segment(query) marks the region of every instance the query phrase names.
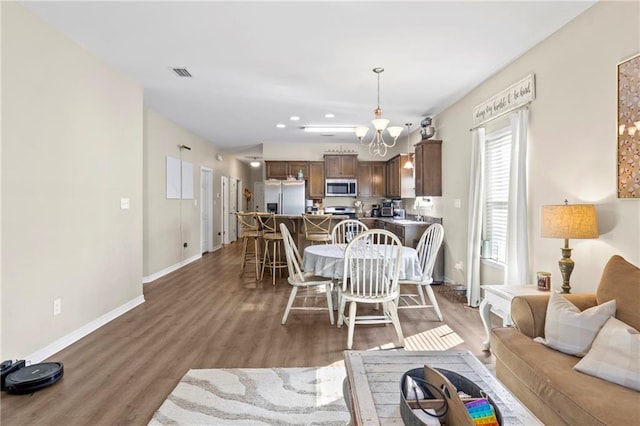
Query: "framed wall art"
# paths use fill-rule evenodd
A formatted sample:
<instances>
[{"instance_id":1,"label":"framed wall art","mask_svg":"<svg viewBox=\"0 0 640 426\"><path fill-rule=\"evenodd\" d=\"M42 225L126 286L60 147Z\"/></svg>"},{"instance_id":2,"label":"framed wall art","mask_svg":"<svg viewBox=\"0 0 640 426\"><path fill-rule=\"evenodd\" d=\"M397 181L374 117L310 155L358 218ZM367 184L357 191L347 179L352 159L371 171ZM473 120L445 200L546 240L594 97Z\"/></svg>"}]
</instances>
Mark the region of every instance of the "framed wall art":
<instances>
[{"instance_id":1,"label":"framed wall art","mask_svg":"<svg viewBox=\"0 0 640 426\"><path fill-rule=\"evenodd\" d=\"M617 180L618 187L617 191L618 198L640 199L640 53L617 64L617 150L618 173Z\"/></svg>"}]
</instances>

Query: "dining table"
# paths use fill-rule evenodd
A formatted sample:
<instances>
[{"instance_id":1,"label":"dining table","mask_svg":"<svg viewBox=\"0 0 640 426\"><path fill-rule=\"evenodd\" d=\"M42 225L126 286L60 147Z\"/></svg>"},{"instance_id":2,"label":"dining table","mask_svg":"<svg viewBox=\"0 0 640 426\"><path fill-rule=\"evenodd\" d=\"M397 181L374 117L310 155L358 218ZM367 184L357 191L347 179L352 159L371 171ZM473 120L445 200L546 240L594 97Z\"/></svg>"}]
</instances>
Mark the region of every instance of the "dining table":
<instances>
[{"instance_id":1,"label":"dining table","mask_svg":"<svg viewBox=\"0 0 640 426\"><path fill-rule=\"evenodd\" d=\"M333 279L339 279L343 278L344 263L344 255L346 244L319 244L306 247L303 254L303 270L306 272L311 272L315 275ZM399 280L417 280L421 279L422 271L417 252L414 248L402 246L402 263L399 269Z\"/></svg>"}]
</instances>

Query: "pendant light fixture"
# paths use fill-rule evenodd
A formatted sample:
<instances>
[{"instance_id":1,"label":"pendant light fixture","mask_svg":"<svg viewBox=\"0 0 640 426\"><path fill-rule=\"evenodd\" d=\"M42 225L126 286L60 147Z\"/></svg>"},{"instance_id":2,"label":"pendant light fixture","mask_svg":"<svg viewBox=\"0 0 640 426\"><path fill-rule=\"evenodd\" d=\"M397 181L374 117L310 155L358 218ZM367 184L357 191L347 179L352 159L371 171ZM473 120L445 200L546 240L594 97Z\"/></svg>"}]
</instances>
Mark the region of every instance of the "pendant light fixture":
<instances>
[{"instance_id":1,"label":"pendant light fixture","mask_svg":"<svg viewBox=\"0 0 640 426\"><path fill-rule=\"evenodd\" d=\"M407 152L408 152L407 156L407 160L403 167L406 169L413 169L414 165L411 160L410 137L410 128L412 124L413 123L406 123L407 129Z\"/></svg>"},{"instance_id":2,"label":"pendant light fixture","mask_svg":"<svg viewBox=\"0 0 640 426\"><path fill-rule=\"evenodd\" d=\"M257 157L253 157L253 159L250 163L251 167L256 168L260 166L260 162L257 159Z\"/></svg>"},{"instance_id":3,"label":"pendant light fixture","mask_svg":"<svg viewBox=\"0 0 640 426\"><path fill-rule=\"evenodd\" d=\"M374 111L375 117L371 122L374 127L374 136L368 144L370 154L375 156L376 155L383 157L387 154L387 149L394 146L398 137L401 133L403 128L399 126L393 126L386 128L390 120L382 118L382 111L380 107L380 75L384 70L384 68L378 67L373 69L373 72L377 74L377 107ZM364 146L365 142L363 140L369 129L368 127L355 127L355 133L357 137ZM383 137L383 131L386 129L393 142L388 144Z\"/></svg>"}]
</instances>

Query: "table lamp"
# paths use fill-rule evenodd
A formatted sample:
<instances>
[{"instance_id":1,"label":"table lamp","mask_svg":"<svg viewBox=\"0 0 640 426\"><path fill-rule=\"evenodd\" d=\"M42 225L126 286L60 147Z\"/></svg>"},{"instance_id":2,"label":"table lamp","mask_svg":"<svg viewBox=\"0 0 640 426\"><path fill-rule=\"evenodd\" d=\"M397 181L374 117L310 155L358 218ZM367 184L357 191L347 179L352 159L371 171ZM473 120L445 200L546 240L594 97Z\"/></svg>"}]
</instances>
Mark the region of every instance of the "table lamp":
<instances>
[{"instance_id":1,"label":"table lamp","mask_svg":"<svg viewBox=\"0 0 640 426\"><path fill-rule=\"evenodd\" d=\"M541 236L552 238L564 238L564 247L561 249L562 253L562 257L559 261L559 268L563 277L562 293L570 293L570 277L574 267L574 262L571 258L571 253L572 249L569 246L569 239L587 239L599 237L595 211L595 206L590 204L575 204L570 206L566 200L564 205L552 205L542 206L541 217Z\"/></svg>"}]
</instances>

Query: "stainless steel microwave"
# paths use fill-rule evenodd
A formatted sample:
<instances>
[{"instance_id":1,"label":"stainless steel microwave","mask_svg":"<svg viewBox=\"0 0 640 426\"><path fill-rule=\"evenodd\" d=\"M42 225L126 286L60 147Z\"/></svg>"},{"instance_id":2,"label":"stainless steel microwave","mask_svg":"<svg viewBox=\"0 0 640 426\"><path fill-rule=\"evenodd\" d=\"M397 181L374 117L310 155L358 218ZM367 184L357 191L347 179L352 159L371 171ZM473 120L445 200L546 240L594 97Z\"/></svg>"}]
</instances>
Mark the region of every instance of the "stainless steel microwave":
<instances>
[{"instance_id":1,"label":"stainless steel microwave","mask_svg":"<svg viewBox=\"0 0 640 426\"><path fill-rule=\"evenodd\" d=\"M325 196L330 197L342 196L349 197L357 197L357 179L325 179Z\"/></svg>"}]
</instances>

